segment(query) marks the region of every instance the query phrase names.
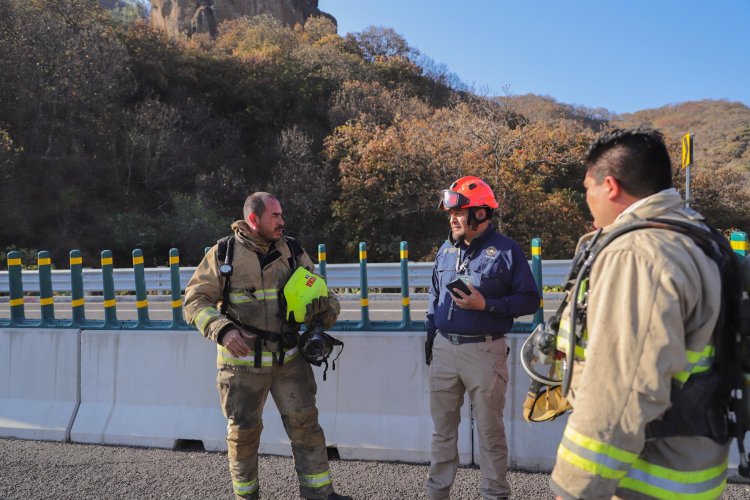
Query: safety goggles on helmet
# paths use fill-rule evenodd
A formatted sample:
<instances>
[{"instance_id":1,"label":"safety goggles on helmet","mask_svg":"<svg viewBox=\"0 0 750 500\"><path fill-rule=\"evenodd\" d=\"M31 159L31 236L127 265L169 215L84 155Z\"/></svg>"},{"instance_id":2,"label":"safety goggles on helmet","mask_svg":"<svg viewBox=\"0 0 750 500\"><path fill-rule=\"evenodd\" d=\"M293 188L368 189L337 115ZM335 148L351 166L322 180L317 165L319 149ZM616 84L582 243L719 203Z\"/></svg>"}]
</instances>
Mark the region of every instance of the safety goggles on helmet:
<instances>
[{"instance_id":1,"label":"safety goggles on helmet","mask_svg":"<svg viewBox=\"0 0 750 500\"><path fill-rule=\"evenodd\" d=\"M442 190L442 200L440 206L442 208L450 210L451 209L461 208L470 204L470 200L462 194L454 191L448 190Z\"/></svg>"}]
</instances>

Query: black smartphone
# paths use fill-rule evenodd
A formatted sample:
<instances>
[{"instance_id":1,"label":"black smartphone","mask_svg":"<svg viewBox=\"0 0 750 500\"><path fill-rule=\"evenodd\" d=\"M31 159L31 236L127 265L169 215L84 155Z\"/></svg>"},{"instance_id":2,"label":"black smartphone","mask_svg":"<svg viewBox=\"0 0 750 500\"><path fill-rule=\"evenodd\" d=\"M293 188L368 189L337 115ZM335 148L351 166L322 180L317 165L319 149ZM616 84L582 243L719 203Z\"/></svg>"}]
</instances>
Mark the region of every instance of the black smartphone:
<instances>
[{"instance_id":1,"label":"black smartphone","mask_svg":"<svg viewBox=\"0 0 750 500\"><path fill-rule=\"evenodd\" d=\"M458 278L453 281L447 284L446 287L455 298L461 298L459 294L454 291L457 289L459 289L467 295L471 295L471 291L466 283L462 279Z\"/></svg>"}]
</instances>

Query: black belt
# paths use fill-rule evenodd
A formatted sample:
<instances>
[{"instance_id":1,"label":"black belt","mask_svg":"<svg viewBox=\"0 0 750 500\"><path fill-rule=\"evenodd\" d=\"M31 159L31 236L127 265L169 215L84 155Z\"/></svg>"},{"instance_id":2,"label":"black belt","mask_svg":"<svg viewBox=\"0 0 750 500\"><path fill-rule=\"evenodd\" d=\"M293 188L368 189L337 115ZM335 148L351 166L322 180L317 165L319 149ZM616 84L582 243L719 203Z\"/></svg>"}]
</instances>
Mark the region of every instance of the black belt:
<instances>
[{"instance_id":1,"label":"black belt","mask_svg":"<svg viewBox=\"0 0 750 500\"><path fill-rule=\"evenodd\" d=\"M491 340L493 341L505 337L505 333L499 333L488 335L479 334L469 335L450 333L439 330L437 331L454 345L483 342Z\"/></svg>"}]
</instances>

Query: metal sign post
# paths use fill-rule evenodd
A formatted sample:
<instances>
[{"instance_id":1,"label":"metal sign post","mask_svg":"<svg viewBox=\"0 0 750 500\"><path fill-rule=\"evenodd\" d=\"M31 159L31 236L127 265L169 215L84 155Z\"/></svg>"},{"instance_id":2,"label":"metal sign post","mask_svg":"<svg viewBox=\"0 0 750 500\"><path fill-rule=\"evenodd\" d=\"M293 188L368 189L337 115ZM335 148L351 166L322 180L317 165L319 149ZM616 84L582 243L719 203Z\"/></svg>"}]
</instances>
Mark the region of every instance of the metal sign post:
<instances>
[{"instance_id":1,"label":"metal sign post","mask_svg":"<svg viewBox=\"0 0 750 500\"><path fill-rule=\"evenodd\" d=\"M686 169L686 206L690 206L691 195L690 190L691 167L693 160L693 133L686 133L682 139L682 158L681 165L683 169Z\"/></svg>"}]
</instances>

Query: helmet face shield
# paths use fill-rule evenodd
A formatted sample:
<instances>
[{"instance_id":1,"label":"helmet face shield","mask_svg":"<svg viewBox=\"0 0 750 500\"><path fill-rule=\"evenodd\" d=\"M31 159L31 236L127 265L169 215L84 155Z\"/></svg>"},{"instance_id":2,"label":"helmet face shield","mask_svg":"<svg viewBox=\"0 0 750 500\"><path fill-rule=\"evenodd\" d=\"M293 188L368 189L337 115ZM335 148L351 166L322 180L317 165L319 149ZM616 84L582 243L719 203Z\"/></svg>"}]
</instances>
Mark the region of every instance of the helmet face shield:
<instances>
[{"instance_id":1,"label":"helmet face shield","mask_svg":"<svg viewBox=\"0 0 750 500\"><path fill-rule=\"evenodd\" d=\"M440 204L440 208L447 210L459 208L469 205L470 201L467 197L462 194L455 191L447 190L442 190L442 199Z\"/></svg>"}]
</instances>

